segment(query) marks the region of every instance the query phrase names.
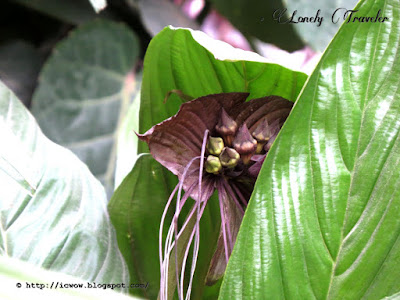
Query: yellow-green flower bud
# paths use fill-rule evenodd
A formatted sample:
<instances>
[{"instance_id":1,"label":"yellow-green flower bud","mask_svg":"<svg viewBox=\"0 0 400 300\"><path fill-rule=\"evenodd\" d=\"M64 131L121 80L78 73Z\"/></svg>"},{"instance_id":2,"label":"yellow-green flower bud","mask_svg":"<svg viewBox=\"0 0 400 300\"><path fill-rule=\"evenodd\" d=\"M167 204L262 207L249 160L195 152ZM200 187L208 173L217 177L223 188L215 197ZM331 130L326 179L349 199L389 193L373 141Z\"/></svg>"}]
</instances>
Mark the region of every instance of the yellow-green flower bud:
<instances>
[{"instance_id":1,"label":"yellow-green flower bud","mask_svg":"<svg viewBox=\"0 0 400 300\"><path fill-rule=\"evenodd\" d=\"M211 155L209 155L205 163L205 168L206 172L214 174L218 174L222 167L221 163L218 157Z\"/></svg>"},{"instance_id":2,"label":"yellow-green flower bud","mask_svg":"<svg viewBox=\"0 0 400 300\"><path fill-rule=\"evenodd\" d=\"M222 165L224 167L232 168L236 166L240 159L240 155L235 149L227 147L225 147L222 151L219 157Z\"/></svg>"},{"instance_id":3,"label":"yellow-green flower bud","mask_svg":"<svg viewBox=\"0 0 400 300\"><path fill-rule=\"evenodd\" d=\"M219 155L224 147L224 143L222 138L218 137L210 137L208 140L206 148L209 153L213 155Z\"/></svg>"}]
</instances>

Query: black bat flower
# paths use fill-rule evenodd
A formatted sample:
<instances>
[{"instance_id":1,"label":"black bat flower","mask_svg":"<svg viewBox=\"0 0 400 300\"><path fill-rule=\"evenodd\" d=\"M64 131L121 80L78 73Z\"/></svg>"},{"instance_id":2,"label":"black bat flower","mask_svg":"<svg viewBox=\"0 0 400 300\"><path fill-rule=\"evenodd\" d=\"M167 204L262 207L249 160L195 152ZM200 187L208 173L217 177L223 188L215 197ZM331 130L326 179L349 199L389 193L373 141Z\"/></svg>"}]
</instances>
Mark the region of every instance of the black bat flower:
<instances>
[{"instance_id":1,"label":"black bat flower","mask_svg":"<svg viewBox=\"0 0 400 300\"><path fill-rule=\"evenodd\" d=\"M165 167L178 176L179 182L168 201L161 221L160 234L160 258L161 270L160 299L167 299L167 282L169 258L172 250L188 222L186 222L178 231L177 220L183 206L189 197L196 200L187 220L195 216L196 222L186 249L184 261L180 271L176 270L179 299L184 299L183 281L187 256L192 243L194 242L190 281L186 290L186 298L190 297L191 286L199 248L199 223L208 200L217 188L221 215L221 230L216 250L212 259L207 279L207 284L212 284L222 276L233 248L243 215L265 156L292 108L293 103L281 97L273 96L256 99L246 102L247 93L225 93L205 96L183 104L176 115L154 126L144 134L138 135L141 140L147 142L152 156ZM176 193L178 193L175 215L170 225L164 249L161 234L166 213Z\"/></svg>"}]
</instances>

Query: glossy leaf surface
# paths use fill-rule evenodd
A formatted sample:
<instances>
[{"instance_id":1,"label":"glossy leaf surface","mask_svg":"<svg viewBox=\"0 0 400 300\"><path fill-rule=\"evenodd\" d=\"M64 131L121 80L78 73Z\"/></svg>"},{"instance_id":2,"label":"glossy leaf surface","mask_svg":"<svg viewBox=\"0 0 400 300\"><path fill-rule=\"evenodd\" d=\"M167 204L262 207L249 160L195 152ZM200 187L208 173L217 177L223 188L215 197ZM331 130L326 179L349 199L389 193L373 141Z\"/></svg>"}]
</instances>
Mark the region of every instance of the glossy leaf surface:
<instances>
[{"instance_id":1,"label":"glossy leaf surface","mask_svg":"<svg viewBox=\"0 0 400 300\"><path fill-rule=\"evenodd\" d=\"M359 15L374 16L379 9L391 20L383 23L354 23L344 24L325 52L319 64L307 83L269 154L260 173L252 198L246 212L221 290L220 299L258 299L272 295L276 299L380 299L400 292L399 278L400 272L400 221L398 214L400 203L399 185L400 151L400 96L399 87L400 65L399 53L400 27L400 8L396 0L367 0L358 3Z\"/></svg>"}]
</instances>

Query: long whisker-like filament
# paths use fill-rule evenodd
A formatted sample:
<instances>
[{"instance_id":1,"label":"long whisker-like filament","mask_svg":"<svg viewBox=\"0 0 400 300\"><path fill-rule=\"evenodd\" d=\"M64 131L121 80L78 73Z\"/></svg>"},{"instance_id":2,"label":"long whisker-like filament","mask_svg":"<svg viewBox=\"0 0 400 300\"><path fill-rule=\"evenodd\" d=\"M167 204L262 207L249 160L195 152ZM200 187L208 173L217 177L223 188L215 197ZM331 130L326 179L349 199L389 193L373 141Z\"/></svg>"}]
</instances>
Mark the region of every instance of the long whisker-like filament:
<instances>
[{"instance_id":1,"label":"long whisker-like filament","mask_svg":"<svg viewBox=\"0 0 400 300\"><path fill-rule=\"evenodd\" d=\"M223 199L222 199L225 195L222 194L225 193L225 190L221 182L218 182L218 194L220 210L221 220L221 227L223 236L226 262L228 262L229 256L228 243L227 238L225 212L224 208Z\"/></svg>"},{"instance_id":2,"label":"long whisker-like filament","mask_svg":"<svg viewBox=\"0 0 400 300\"><path fill-rule=\"evenodd\" d=\"M185 251L183 263L182 264L180 285L181 289L178 290L179 298L183 297L184 293L183 290L183 286L187 257L194 237L195 235L192 263L189 282L186 295L186 299L190 298L192 283L198 255L199 247L200 227L199 223L207 201L203 199L203 192L202 188L203 172L205 156L205 151L209 132L207 129L204 133L203 141L201 150L200 163L199 175L198 188L198 199L193 210L197 212L196 217L196 222L194 228L192 232ZM204 201L203 210L201 203L203 200ZM189 216L192 217L192 212Z\"/></svg>"},{"instance_id":3,"label":"long whisker-like filament","mask_svg":"<svg viewBox=\"0 0 400 300\"><path fill-rule=\"evenodd\" d=\"M186 299L190 298L191 291L194 273L196 266L199 249L200 237L200 227L199 223L202 215L201 209L201 202L204 201L204 208L208 199L203 199L202 186L203 172L205 157L205 153L207 141L209 133L209 130L205 130L203 140L201 151L200 167L199 174L199 189L198 200L199 204L197 206L197 216L196 223L195 227L196 231L194 247L192 261L191 271L188 289L187 290L187 295Z\"/></svg>"},{"instance_id":4,"label":"long whisker-like filament","mask_svg":"<svg viewBox=\"0 0 400 300\"><path fill-rule=\"evenodd\" d=\"M182 192L185 180L188 175L188 171L195 160L200 159L200 168L198 169L199 173L198 190L198 195L199 199L197 204L195 206L197 212L195 228L188 244L189 248L195 232L195 243L193 253L193 257L190 280L187 295L190 295L191 285L198 254L199 244L199 222L202 214L201 210L202 192L202 180L206 145L209 131L207 129L204 134L203 143L200 156L192 158L186 166L183 173L177 188L175 188L173 193L175 194L178 187L178 193L177 197L175 213L169 229L165 243L164 258L162 255L162 246L160 248L161 281L160 284L160 298L165 300L168 296L168 270L170 254L175 244L175 268L177 283L178 295L179 299L183 300L183 277L181 285L179 281L178 260L177 247L176 247L179 236L187 225L188 217L182 229L178 232L178 218L183 206L189 196L195 187L195 183L189 188L181 199ZM163 214L162 223L164 223L167 207ZM160 241L162 238L162 231L160 231ZM192 212L189 217L193 216L194 211ZM171 201L169 201L168 208L170 205ZM174 234L174 241L172 237ZM161 225L160 230L162 230Z\"/></svg>"},{"instance_id":5,"label":"long whisker-like filament","mask_svg":"<svg viewBox=\"0 0 400 300\"><path fill-rule=\"evenodd\" d=\"M176 212L173 219L174 228L175 236L175 240L173 244L171 246L171 250L177 242L178 240L178 218L181 211L186 201L189 197L196 185L196 183L193 183L189 189L187 191L181 200L181 201L177 200L177 205ZM178 291L180 290L179 284L179 280L178 259L178 247L175 247L175 267L177 283L177 287ZM181 298L179 293L178 292L179 299L183 299L183 297ZM178 193L178 200L180 196ZM184 227L180 230L183 231Z\"/></svg>"},{"instance_id":6,"label":"long whisker-like filament","mask_svg":"<svg viewBox=\"0 0 400 300\"><path fill-rule=\"evenodd\" d=\"M194 228L191 233L188 243L186 247L182 263L181 274L180 281L181 285L181 290L177 293L183 296L184 274L185 276L186 263L188 255L192 242L194 235L196 231L195 228ZM195 212L197 208L198 204L195 204L197 205L193 208L193 212Z\"/></svg>"},{"instance_id":7,"label":"long whisker-like filament","mask_svg":"<svg viewBox=\"0 0 400 300\"><path fill-rule=\"evenodd\" d=\"M175 226L177 228L177 223L174 227L174 220L176 220L181 210L184 203L180 203L181 194L183 186L183 183L186 178L186 176L191 175L192 171L187 175L188 170L195 160L200 158L200 155L190 160L185 169L182 177L180 181L171 194L163 213L160 226L159 237L160 268L161 277L160 284L160 299L166 299L168 294L168 284L167 286L168 278L168 271L170 251L169 249L172 249L171 244L173 244L172 238ZM162 243L162 238L163 226L167 212L174 196L176 193L178 189L177 204L177 209L170 227L168 231L167 237L165 243L165 247L164 256L163 258ZM177 230L175 233L175 238L177 235ZM188 195L190 195L190 191ZM185 202L187 198L186 196Z\"/></svg>"},{"instance_id":8,"label":"long whisker-like filament","mask_svg":"<svg viewBox=\"0 0 400 300\"><path fill-rule=\"evenodd\" d=\"M165 275L164 272L163 263L162 236L163 230L163 226L167 212L176 192L178 189L178 185L176 185L168 200L163 213L162 216L159 231L159 249L160 269L160 275L162 279ZM163 298L163 293L164 289L163 282L161 279L160 286L160 298Z\"/></svg>"},{"instance_id":9,"label":"long whisker-like filament","mask_svg":"<svg viewBox=\"0 0 400 300\"><path fill-rule=\"evenodd\" d=\"M181 274L181 287L183 287L184 275L186 267L186 263L190 248L194 237L197 231L197 230L196 226L192 231L188 244L186 248L182 265ZM194 213L198 211L200 205L200 215L197 217L201 219L202 216L204 212L207 202L207 198L203 203L199 203L199 201L197 201L190 214L190 217L192 217ZM192 264L191 272L194 273L194 269ZM187 292L187 297L191 294ZM191 274L192 278L194 274ZM183 293L183 289L181 292ZM189 287L188 290L189 292Z\"/></svg>"},{"instance_id":10,"label":"long whisker-like filament","mask_svg":"<svg viewBox=\"0 0 400 300\"><path fill-rule=\"evenodd\" d=\"M235 202L238 208L242 214L244 214L244 210L242 206L240 204L234 192L229 184L224 179L223 182L223 186L225 187L226 191L229 195Z\"/></svg>"},{"instance_id":11,"label":"long whisker-like filament","mask_svg":"<svg viewBox=\"0 0 400 300\"><path fill-rule=\"evenodd\" d=\"M248 203L247 202L240 190L236 185L233 185L233 188L244 206L246 208Z\"/></svg>"}]
</instances>

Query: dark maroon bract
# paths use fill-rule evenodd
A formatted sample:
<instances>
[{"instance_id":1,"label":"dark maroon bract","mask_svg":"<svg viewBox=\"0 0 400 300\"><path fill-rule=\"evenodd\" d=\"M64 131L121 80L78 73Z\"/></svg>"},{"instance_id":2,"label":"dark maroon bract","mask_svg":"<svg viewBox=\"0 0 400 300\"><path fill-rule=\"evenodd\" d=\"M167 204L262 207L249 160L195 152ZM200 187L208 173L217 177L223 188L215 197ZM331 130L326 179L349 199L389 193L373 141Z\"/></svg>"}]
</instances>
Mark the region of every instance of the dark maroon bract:
<instances>
[{"instance_id":1,"label":"dark maroon bract","mask_svg":"<svg viewBox=\"0 0 400 300\"><path fill-rule=\"evenodd\" d=\"M210 266L207 283L212 284L222 276L234 245L241 221L262 164L269 149L291 110L293 103L281 97L272 96L246 101L248 93L224 93L205 96L183 104L176 115L154 126L144 134L138 135L141 140L147 142L152 156L179 178L179 182L168 200L161 222L160 231L160 258L161 270L160 299L166 299L168 294L168 267L172 249L191 218L197 218L186 249L181 270L176 270L178 294L180 299L184 299L184 279L186 262L192 242L194 242L190 281L185 295L190 295L193 276L199 248L199 223L208 200L217 188L221 215L221 232L215 253ZM175 214L169 228L168 235L163 249L161 233L167 210L177 192L177 200ZM183 227L177 229L177 218L189 196L196 201Z\"/></svg>"}]
</instances>

